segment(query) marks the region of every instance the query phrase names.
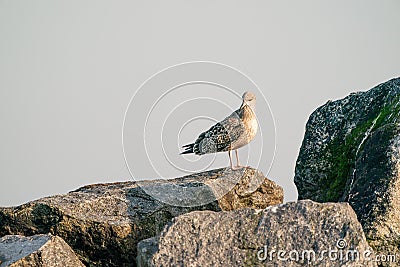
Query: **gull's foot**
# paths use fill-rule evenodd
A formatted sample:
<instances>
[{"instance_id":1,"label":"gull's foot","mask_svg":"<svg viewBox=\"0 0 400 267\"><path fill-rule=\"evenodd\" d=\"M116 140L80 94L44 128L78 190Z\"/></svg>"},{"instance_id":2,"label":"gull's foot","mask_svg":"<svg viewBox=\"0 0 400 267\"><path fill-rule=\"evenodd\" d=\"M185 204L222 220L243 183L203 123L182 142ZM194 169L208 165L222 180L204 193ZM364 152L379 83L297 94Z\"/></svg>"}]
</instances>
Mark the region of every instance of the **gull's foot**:
<instances>
[{"instance_id":1,"label":"gull's foot","mask_svg":"<svg viewBox=\"0 0 400 267\"><path fill-rule=\"evenodd\" d=\"M238 165L236 166L232 166L231 169L234 170L238 170L249 167L247 166Z\"/></svg>"}]
</instances>

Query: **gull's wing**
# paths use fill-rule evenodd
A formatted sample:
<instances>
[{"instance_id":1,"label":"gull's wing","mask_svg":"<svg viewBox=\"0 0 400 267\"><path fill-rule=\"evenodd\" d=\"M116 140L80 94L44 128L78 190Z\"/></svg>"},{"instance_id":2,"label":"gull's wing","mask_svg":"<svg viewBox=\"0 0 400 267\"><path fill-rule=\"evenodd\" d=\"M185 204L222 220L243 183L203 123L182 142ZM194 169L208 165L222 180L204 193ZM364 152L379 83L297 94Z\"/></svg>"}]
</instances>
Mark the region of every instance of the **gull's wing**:
<instances>
[{"instance_id":1,"label":"gull's wing","mask_svg":"<svg viewBox=\"0 0 400 267\"><path fill-rule=\"evenodd\" d=\"M241 114L240 110L237 110L228 117L213 126L208 130L200 134L195 143L190 145L192 152L199 155L224 151L228 151L230 148L232 143L242 137L245 133L245 129L239 114Z\"/></svg>"}]
</instances>

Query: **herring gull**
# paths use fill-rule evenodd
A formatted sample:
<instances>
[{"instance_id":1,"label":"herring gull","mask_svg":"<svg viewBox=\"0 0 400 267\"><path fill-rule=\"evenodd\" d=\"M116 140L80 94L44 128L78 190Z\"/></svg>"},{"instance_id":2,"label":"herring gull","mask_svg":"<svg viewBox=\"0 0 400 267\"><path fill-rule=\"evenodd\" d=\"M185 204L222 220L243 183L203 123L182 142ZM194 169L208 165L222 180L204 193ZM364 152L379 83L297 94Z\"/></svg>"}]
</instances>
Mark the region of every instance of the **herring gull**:
<instances>
[{"instance_id":1,"label":"herring gull","mask_svg":"<svg viewBox=\"0 0 400 267\"><path fill-rule=\"evenodd\" d=\"M256 135L258 127L257 119L255 113L256 97L254 93L250 92L245 92L242 97L243 102L239 109L233 112L232 114L216 124L206 131L200 134L194 143L189 144L182 147L185 150L180 154L188 154L193 153L197 155L201 155L219 152L228 152L231 169L238 169L244 167L240 165L238 154L238 149L246 145L253 140ZM232 150L235 150L237 164L234 168L232 161L232 156L231 154Z\"/></svg>"}]
</instances>

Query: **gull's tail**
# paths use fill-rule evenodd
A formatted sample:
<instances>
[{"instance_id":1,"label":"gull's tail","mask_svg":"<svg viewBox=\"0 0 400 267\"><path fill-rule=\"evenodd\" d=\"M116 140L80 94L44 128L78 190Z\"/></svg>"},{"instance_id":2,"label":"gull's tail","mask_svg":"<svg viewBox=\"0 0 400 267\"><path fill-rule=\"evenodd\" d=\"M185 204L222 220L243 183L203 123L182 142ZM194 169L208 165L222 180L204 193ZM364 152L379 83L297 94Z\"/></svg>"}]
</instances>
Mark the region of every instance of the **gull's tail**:
<instances>
[{"instance_id":1,"label":"gull's tail","mask_svg":"<svg viewBox=\"0 0 400 267\"><path fill-rule=\"evenodd\" d=\"M190 144L182 146L182 148L185 150L179 154L187 154L194 153L193 149L194 145L194 143L193 143L191 144Z\"/></svg>"}]
</instances>

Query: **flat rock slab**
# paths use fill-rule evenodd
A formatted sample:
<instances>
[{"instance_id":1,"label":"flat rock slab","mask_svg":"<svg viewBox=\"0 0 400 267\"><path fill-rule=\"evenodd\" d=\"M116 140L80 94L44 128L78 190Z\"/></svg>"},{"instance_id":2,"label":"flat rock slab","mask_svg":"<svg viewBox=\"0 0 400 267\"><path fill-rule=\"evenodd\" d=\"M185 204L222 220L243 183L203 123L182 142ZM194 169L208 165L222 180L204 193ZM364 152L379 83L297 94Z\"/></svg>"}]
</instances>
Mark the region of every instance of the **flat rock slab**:
<instances>
[{"instance_id":1,"label":"flat rock slab","mask_svg":"<svg viewBox=\"0 0 400 267\"><path fill-rule=\"evenodd\" d=\"M75 267L84 266L77 257L74 252L62 238L50 235L38 235L27 237L16 235L10 235L0 238L0 267L11 266L11 267L26 266L38 267L43 266L49 267L56 266Z\"/></svg>"},{"instance_id":2,"label":"flat rock slab","mask_svg":"<svg viewBox=\"0 0 400 267\"><path fill-rule=\"evenodd\" d=\"M160 236L145 240L139 243L138 250L138 266L297 266L345 266L377 266L373 259L374 253L367 243L361 226L352 208L346 203L318 203L307 200L270 207L263 210L245 209L226 212L196 211L176 217L172 223L164 229Z\"/></svg>"},{"instance_id":3,"label":"flat rock slab","mask_svg":"<svg viewBox=\"0 0 400 267\"><path fill-rule=\"evenodd\" d=\"M50 233L62 237L73 249L84 264L92 266L132 266L136 263L137 243L142 240L159 234L165 225L175 217L196 210L211 210L215 211L228 210L245 207L262 208L281 203L283 199L283 192L282 188L266 178L262 173L254 169L248 168L235 171L224 169L220 169L169 180L160 180L91 185L83 187L67 194L54 196L41 199L13 208L0 208L0 236L15 234L27 236ZM192 203L203 203L193 207Z\"/></svg>"}]
</instances>

